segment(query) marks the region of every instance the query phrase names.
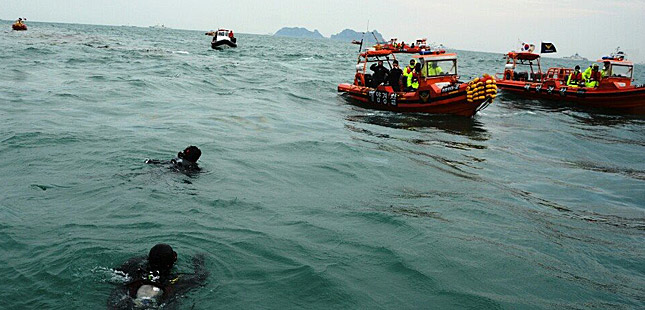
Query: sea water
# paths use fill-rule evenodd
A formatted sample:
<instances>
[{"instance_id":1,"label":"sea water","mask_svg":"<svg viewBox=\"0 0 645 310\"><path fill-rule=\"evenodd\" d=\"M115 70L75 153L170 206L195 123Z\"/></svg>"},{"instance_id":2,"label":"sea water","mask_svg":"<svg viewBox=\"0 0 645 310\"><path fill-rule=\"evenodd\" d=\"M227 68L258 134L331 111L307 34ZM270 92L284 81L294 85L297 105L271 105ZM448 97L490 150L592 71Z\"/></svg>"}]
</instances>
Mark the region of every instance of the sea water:
<instances>
[{"instance_id":1,"label":"sea water","mask_svg":"<svg viewBox=\"0 0 645 310\"><path fill-rule=\"evenodd\" d=\"M170 243L178 253L177 272L191 272L191 256L204 252L210 276L205 287L195 288L176 304L180 309L464 309L518 309L645 308L645 122L642 117L606 114L555 103L500 95L493 104L473 118L383 112L358 108L337 93L337 84L352 81L358 46L342 42L238 34L239 48L215 52L203 31L42 23L30 23L28 32L12 32L6 20L0 35L0 309L104 309L111 290L129 279L111 270L131 257L144 254L157 242ZM458 52L462 80L501 71L504 64L502 53ZM200 146L202 173L187 175L144 163L144 158L169 159L188 145ZM544 57L543 66L588 67L589 63ZM636 84L645 82L645 67L636 65Z\"/></svg>"}]
</instances>

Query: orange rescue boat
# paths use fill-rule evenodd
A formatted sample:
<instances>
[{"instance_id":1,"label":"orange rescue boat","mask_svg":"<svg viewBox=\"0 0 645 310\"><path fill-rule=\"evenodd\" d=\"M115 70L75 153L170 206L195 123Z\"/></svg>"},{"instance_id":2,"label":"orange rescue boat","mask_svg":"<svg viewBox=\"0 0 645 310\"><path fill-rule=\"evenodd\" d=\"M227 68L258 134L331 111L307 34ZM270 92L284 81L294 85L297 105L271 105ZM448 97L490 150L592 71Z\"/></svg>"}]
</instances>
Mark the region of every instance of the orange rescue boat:
<instances>
[{"instance_id":1,"label":"orange rescue boat","mask_svg":"<svg viewBox=\"0 0 645 310\"><path fill-rule=\"evenodd\" d=\"M574 71L570 68L549 68L546 73L542 73L540 63L540 55L529 52L509 52L506 56L506 65L503 73L498 73L497 86L504 91L528 98L545 99L564 102L569 102L576 106L606 109L636 114L645 114L645 85L632 85L633 71L633 63L625 60L622 53L598 60L601 69L605 63L608 67L607 74L601 77L597 87L587 87L583 85L567 85L567 78Z\"/></svg>"},{"instance_id":2,"label":"orange rescue boat","mask_svg":"<svg viewBox=\"0 0 645 310\"><path fill-rule=\"evenodd\" d=\"M442 51L412 56L422 67L422 72L418 80L419 85L416 90L395 92L391 85L377 85L372 81L371 74L367 73L370 64L382 60L391 68L391 61L397 59L391 50L378 50L376 51L367 51L359 54L355 77L353 84L345 83L338 85L338 92L347 94L357 105L374 109L401 112L418 112L436 114L450 114L471 117L491 103L495 95L491 93L485 96L485 91L494 86L494 78L489 76L466 83L459 81L457 66L457 55L453 53L446 53Z\"/></svg>"}]
</instances>

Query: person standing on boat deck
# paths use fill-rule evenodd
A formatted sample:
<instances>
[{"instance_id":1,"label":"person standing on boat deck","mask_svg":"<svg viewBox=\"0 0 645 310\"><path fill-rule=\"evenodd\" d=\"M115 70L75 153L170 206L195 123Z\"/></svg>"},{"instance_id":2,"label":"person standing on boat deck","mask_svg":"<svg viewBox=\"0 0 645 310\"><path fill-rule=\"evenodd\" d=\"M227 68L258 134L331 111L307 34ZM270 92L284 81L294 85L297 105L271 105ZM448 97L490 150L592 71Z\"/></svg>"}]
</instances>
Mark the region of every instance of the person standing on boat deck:
<instances>
[{"instance_id":1,"label":"person standing on boat deck","mask_svg":"<svg viewBox=\"0 0 645 310\"><path fill-rule=\"evenodd\" d=\"M578 87L582 82L582 74L580 70L580 66L576 65L574 70L568 77L567 82L567 86L574 87Z\"/></svg>"},{"instance_id":2,"label":"person standing on boat deck","mask_svg":"<svg viewBox=\"0 0 645 310\"><path fill-rule=\"evenodd\" d=\"M610 66L610 62L605 60L603 68L601 71L601 76L603 77L607 77L609 74Z\"/></svg>"},{"instance_id":3,"label":"person standing on boat deck","mask_svg":"<svg viewBox=\"0 0 645 310\"><path fill-rule=\"evenodd\" d=\"M401 90L401 77L403 73L403 71L399 68L399 64L398 60L394 60L393 63L393 67L390 71L388 78L389 78L389 83L392 88L394 92L400 92Z\"/></svg>"},{"instance_id":4,"label":"person standing on boat deck","mask_svg":"<svg viewBox=\"0 0 645 310\"><path fill-rule=\"evenodd\" d=\"M389 74L389 70L383 66L383 62L382 60L378 60L377 64L373 64L370 66L370 70L374 71L373 76L373 87L377 87L378 86L382 83L386 81L387 75Z\"/></svg>"}]
</instances>

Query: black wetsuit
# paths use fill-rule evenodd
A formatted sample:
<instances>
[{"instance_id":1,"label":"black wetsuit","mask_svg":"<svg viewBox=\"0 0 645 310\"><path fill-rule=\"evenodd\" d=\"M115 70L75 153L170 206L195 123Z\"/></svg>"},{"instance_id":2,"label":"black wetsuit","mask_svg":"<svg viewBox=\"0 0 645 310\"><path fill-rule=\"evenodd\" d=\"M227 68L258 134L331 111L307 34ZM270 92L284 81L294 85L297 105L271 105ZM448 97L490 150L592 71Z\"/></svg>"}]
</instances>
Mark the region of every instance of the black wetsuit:
<instances>
[{"instance_id":1,"label":"black wetsuit","mask_svg":"<svg viewBox=\"0 0 645 310\"><path fill-rule=\"evenodd\" d=\"M372 64L369 69L374 72L373 75L373 87L376 87L385 81L388 73L389 73L389 70L382 65L379 66L378 64Z\"/></svg>"},{"instance_id":2,"label":"black wetsuit","mask_svg":"<svg viewBox=\"0 0 645 310\"><path fill-rule=\"evenodd\" d=\"M195 271L191 274L151 271L148 263L147 256L136 257L127 261L120 267L114 270L127 274L130 279L129 282L113 290L107 302L107 308L123 310L154 308L160 305L164 305L163 309L168 309L168 307L174 305L173 301L190 290L191 288L204 285L209 274L205 268L204 255L197 255L192 258L192 264ZM163 291L162 295L158 299L155 305L150 305L142 304L137 298L137 290L144 285L151 285L159 288Z\"/></svg>"},{"instance_id":3,"label":"black wetsuit","mask_svg":"<svg viewBox=\"0 0 645 310\"><path fill-rule=\"evenodd\" d=\"M401 91L400 86L400 80L403 72L402 70L397 68L393 68L389 73L388 80L389 78L389 83L395 92L397 92Z\"/></svg>"}]
</instances>

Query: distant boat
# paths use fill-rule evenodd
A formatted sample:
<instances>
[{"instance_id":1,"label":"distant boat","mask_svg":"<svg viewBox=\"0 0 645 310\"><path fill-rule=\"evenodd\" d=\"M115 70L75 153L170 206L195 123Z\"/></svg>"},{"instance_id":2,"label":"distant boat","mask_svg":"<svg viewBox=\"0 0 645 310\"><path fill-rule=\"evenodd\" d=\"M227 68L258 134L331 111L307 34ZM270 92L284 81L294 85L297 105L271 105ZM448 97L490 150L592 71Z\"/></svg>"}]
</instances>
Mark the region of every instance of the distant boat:
<instances>
[{"instance_id":1,"label":"distant boat","mask_svg":"<svg viewBox=\"0 0 645 310\"><path fill-rule=\"evenodd\" d=\"M25 23L23 22L27 20L26 19L20 18L13 24L12 25L12 29L18 31L22 31L27 30L27 27Z\"/></svg>"},{"instance_id":2,"label":"distant boat","mask_svg":"<svg viewBox=\"0 0 645 310\"><path fill-rule=\"evenodd\" d=\"M233 31L228 29L219 29L216 31L210 31L205 34L209 36L213 36L211 44L212 49L218 49L229 48L229 47L233 48L237 47L237 40L234 35Z\"/></svg>"},{"instance_id":3,"label":"distant boat","mask_svg":"<svg viewBox=\"0 0 645 310\"><path fill-rule=\"evenodd\" d=\"M576 53L574 55L567 57L563 57L563 59L575 60L580 61L588 61L588 59L579 55L580 54Z\"/></svg>"},{"instance_id":4,"label":"distant boat","mask_svg":"<svg viewBox=\"0 0 645 310\"><path fill-rule=\"evenodd\" d=\"M166 28L164 24L156 24L158 25L150 26L149 27L149 28L160 29L166 29L167 27Z\"/></svg>"}]
</instances>

